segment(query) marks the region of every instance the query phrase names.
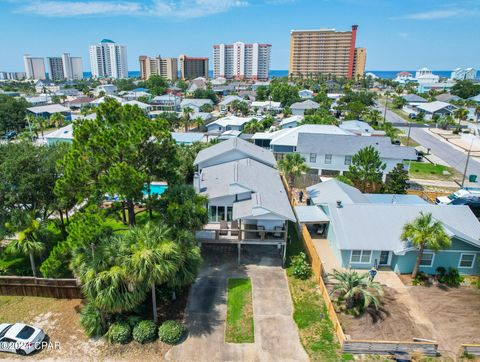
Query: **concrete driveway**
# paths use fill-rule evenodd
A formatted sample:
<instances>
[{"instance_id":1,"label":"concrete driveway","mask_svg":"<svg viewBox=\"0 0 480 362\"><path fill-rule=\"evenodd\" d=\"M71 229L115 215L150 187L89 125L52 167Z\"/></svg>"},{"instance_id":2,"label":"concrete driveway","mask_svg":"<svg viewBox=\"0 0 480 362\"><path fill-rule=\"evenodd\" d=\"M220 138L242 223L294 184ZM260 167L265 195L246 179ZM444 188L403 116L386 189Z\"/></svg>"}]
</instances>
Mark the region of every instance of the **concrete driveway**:
<instances>
[{"instance_id":1,"label":"concrete driveway","mask_svg":"<svg viewBox=\"0 0 480 362\"><path fill-rule=\"evenodd\" d=\"M166 360L175 361L308 361L308 357L300 342L296 326L292 317L293 309L285 273L282 268L278 250L271 246L242 246L242 265L236 266L236 248L217 246L204 252L204 264L197 280L191 288L186 314L186 326L188 333L186 340L171 349L166 356ZM243 344L224 343L226 311L226 288L229 277L251 277L253 292L254 327L255 342Z\"/></svg>"}]
</instances>

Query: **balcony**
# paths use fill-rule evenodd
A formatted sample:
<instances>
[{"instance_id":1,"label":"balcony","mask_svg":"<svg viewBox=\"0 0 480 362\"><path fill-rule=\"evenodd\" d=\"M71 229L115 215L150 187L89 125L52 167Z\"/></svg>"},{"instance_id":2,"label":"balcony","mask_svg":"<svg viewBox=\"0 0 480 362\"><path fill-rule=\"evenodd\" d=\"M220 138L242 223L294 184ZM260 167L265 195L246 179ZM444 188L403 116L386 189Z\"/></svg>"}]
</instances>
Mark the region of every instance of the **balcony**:
<instances>
[{"instance_id":1,"label":"balcony","mask_svg":"<svg viewBox=\"0 0 480 362\"><path fill-rule=\"evenodd\" d=\"M237 223L233 222L215 223L209 223L200 231L196 231L196 241L203 243L219 243L242 244L258 244L271 245L286 244L288 232L285 225L281 227L277 226L270 230L266 229L258 225Z\"/></svg>"}]
</instances>

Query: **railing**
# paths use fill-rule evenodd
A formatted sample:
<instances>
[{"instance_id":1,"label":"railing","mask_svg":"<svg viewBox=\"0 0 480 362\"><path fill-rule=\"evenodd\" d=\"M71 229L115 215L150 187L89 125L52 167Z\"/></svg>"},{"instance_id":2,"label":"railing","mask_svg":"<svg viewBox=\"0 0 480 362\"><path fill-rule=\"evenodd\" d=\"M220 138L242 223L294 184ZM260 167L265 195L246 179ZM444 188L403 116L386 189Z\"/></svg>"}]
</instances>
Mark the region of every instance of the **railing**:
<instances>
[{"instance_id":1,"label":"railing","mask_svg":"<svg viewBox=\"0 0 480 362\"><path fill-rule=\"evenodd\" d=\"M54 279L29 277L9 276L0 276L0 295L25 296L45 297L63 299L82 299L83 297L81 290L81 286L78 284L76 279Z\"/></svg>"},{"instance_id":2,"label":"railing","mask_svg":"<svg viewBox=\"0 0 480 362\"><path fill-rule=\"evenodd\" d=\"M196 233L196 239L200 241L234 242L250 241L267 242L265 241L276 242L285 242L287 238L288 232L284 230L247 229L243 228L235 229L205 228Z\"/></svg>"}]
</instances>

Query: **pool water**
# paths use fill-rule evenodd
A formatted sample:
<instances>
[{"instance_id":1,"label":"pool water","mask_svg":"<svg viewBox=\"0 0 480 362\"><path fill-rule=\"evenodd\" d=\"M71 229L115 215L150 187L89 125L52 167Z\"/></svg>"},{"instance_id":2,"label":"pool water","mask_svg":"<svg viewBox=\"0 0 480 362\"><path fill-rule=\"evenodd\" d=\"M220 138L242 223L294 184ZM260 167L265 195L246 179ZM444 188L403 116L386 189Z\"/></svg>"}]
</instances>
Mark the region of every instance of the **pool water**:
<instances>
[{"instance_id":1,"label":"pool water","mask_svg":"<svg viewBox=\"0 0 480 362\"><path fill-rule=\"evenodd\" d=\"M150 194L153 195L161 195L167 190L168 186L163 184L151 184L150 189ZM148 195L148 193L146 185L145 184L145 188L142 191L144 195Z\"/></svg>"}]
</instances>

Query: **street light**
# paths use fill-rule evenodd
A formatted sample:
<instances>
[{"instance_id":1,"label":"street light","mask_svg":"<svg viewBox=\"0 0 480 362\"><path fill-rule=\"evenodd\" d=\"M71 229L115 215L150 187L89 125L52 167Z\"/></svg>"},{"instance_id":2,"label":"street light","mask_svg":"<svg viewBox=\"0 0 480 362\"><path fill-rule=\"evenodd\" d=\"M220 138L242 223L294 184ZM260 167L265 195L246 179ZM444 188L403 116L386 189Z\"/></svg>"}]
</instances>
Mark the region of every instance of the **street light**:
<instances>
[{"instance_id":1,"label":"street light","mask_svg":"<svg viewBox=\"0 0 480 362\"><path fill-rule=\"evenodd\" d=\"M466 177L466 173L467 173L468 166L471 150L473 146L474 137L472 137L472 139L470 147L468 151L467 156L465 167L463 175L462 184L461 183L462 188L463 188Z\"/></svg>"}]
</instances>

